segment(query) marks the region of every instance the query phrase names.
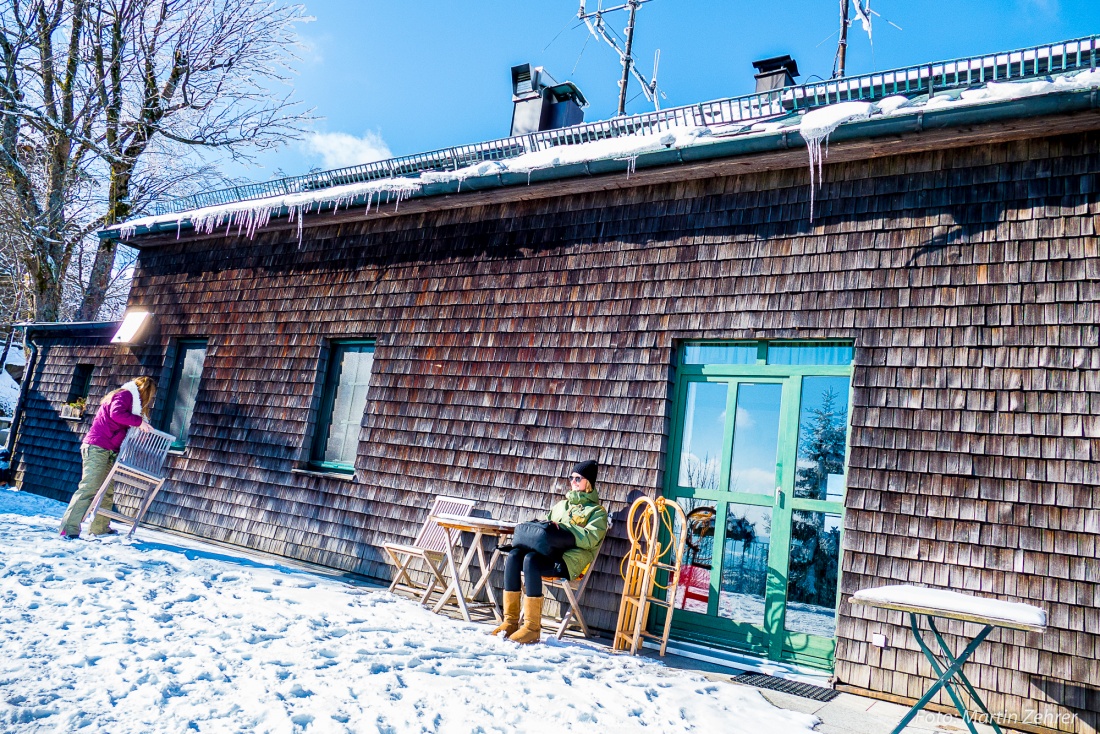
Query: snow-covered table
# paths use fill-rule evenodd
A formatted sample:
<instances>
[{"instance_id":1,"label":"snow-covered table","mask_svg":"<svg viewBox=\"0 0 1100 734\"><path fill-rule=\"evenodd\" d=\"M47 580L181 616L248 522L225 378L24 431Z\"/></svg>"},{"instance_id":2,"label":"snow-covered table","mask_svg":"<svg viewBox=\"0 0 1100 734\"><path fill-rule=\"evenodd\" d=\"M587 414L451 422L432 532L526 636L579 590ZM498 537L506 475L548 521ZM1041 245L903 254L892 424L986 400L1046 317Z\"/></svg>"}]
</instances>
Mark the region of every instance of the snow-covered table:
<instances>
[{"instance_id":1,"label":"snow-covered table","mask_svg":"<svg viewBox=\"0 0 1100 734\"><path fill-rule=\"evenodd\" d=\"M496 618L501 619L500 610L491 586L488 582L492 571L500 556L499 544L487 561L482 543L484 536L497 537L513 534L516 523L487 518L441 514L433 518L443 529L447 536L445 551L451 580L433 609L437 614L454 595L465 622L470 622L469 606L482 604L491 607ZM467 595L462 589L462 576L471 566L476 555L479 563L480 578ZM470 546L461 562L457 561L454 550L458 544L462 532L471 532L474 536ZM475 601L477 595L483 588L489 601L481 603Z\"/></svg>"},{"instance_id":2,"label":"snow-covered table","mask_svg":"<svg viewBox=\"0 0 1100 734\"><path fill-rule=\"evenodd\" d=\"M916 702L892 733L899 734L935 695L941 687L946 690L972 734L978 734L956 686L961 684L984 714L987 722L1000 734L1001 730L973 686L962 672L964 664L994 628L998 627L1040 633L1045 631L1047 622L1046 611L1030 605L976 597L948 590L924 588L907 585L877 587L858 591L851 599L851 603L908 613L914 637L938 678L921 699ZM934 622L935 617L983 625L982 629L967 645L960 655L955 656L942 637ZM924 616L941 650L942 660L931 649L924 639L918 627L918 615Z\"/></svg>"}]
</instances>

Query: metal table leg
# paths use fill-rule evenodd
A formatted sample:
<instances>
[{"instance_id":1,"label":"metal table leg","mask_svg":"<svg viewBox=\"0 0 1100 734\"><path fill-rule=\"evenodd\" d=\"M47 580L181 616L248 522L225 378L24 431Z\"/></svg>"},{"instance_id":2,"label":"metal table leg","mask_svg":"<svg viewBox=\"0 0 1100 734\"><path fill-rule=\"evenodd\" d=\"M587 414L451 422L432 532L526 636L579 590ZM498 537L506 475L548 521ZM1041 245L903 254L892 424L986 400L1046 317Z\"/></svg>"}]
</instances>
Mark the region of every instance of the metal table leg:
<instances>
[{"instance_id":1,"label":"metal table leg","mask_svg":"<svg viewBox=\"0 0 1100 734\"><path fill-rule=\"evenodd\" d=\"M911 627L916 640L938 677L935 682L924 695L909 711L891 734L900 734L912 720L936 694L941 687L946 689L972 734L978 733L952 682L956 677L963 681L971 694L988 715L988 711L973 688L961 673L963 665L993 629L993 625L986 625L957 658L951 656L938 632L934 632L950 662L946 668L941 667L940 662L924 641L917 623L917 614L910 612ZM990 721L998 734L1000 730L990 716Z\"/></svg>"}]
</instances>

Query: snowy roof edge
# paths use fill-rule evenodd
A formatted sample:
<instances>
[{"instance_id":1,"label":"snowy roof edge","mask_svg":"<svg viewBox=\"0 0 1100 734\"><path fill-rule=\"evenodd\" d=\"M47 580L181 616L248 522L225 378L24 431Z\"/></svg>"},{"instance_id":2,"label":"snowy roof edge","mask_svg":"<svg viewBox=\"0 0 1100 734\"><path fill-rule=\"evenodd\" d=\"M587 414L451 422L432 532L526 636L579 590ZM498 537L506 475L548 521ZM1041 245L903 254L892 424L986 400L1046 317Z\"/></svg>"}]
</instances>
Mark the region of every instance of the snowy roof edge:
<instances>
[{"instance_id":1,"label":"snowy roof edge","mask_svg":"<svg viewBox=\"0 0 1100 734\"><path fill-rule=\"evenodd\" d=\"M89 321L87 322L20 322L12 325L16 328L25 329L28 333L39 332L68 333L83 333L87 332L94 333L102 331L111 333L119 327L121 321Z\"/></svg>"},{"instance_id":2,"label":"snowy roof edge","mask_svg":"<svg viewBox=\"0 0 1100 734\"><path fill-rule=\"evenodd\" d=\"M385 191L390 203L410 198L426 198L605 174L629 173L636 169L689 164L725 158L779 151L800 147L807 142L796 126L785 129L748 133L695 146L668 147L627 156L558 164L523 172L499 172L421 183L413 179L398 179L415 185L399 191ZM920 110L920 114L881 116L844 123L832 133L832 142L851 141L958 127L978 123L986 123L1087 111L1100 108L1097 87L1089 89L1053 92L1040 96L1017 98L953 107ZM242 226L250 232L266 225L269 219L297 215L300 228L303 214L333 210L381 206L383 189L380 187L351 196L333 195L312 209L295 206L272 207L267 215ZM166 219L145 224L141 219L100 230L99 237L131 240L139 236L161 234L196 228L202 221L202 210L144 219ZM243 228L235 217L219 215L217 226L231 225L226 231ZM249 202L236 202L242 206Z\"/></svg>"}]
</instances>

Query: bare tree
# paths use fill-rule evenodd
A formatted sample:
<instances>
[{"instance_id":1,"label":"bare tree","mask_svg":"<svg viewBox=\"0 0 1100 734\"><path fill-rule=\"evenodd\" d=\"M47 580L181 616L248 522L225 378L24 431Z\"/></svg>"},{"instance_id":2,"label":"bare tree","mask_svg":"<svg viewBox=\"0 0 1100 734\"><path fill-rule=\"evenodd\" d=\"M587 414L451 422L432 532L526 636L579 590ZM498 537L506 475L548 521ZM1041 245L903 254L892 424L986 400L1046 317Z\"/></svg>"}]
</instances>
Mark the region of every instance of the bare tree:
<instances>
[{"instance_id":1,"label":"bare tree","mask_svg":"<svg viewBox=\"0 0 1100 734\"><path fill-rule=\"evenodd\" d=\"M0 10L0 170L9 185L0 200L0 215L16 223L22 244L19 257L34 283L34 316L49 322L64 316L66 283L81 296L72 316L82 320L95 319L110 293L112 280L126 270L116 266L117 241L91 239L93 231L139 213L168 190L181 193L219 178L210 157L219 155L240 158L295 137L308 119L287 94L275 91L291 77L296 24L308 20L301 6L266 0L5 0ZM76 256L78 279L68 272Z\"/></svg>"},{"instance_id":2,"label":"bare tree","mask_svg":"<svg viewBox=\"0 0 1100 734\"><path fill-rule=\"evenodd\" d=\"M87 190L87 167L93 157L90 146L97 111L82 61L84 34L85 0L42 0L27 2L12 0L0 8L0 166L9 186L2 199L7 219L17 227L21 246L20 258L34 284L35 318L50 321L58 318L63 280L74 246L85 234L68 211Z\"/></svg>"},{"instance_id":3,"label":"bare tree","mask_svg":"<svg viewBox=\"0 0 1100 734\"><path fill-rule=\"evenodd\" d=\"M89 25L97 35L94 61L105 122L103 156L109 170L107 210L102 223L109 225L120 222L161 194L168 184L209 176L210 171L185 154L198 148L222 150L235 157L279 145L296 136L308 116L298 111L289 94L273 96L273 90L291 79L296 24L306 20L303 7L256 0L101 0ZM94 319L106 296L115 261L116 241L104 238L100 242L77 319Z\"/></svg>"}]
</instances>

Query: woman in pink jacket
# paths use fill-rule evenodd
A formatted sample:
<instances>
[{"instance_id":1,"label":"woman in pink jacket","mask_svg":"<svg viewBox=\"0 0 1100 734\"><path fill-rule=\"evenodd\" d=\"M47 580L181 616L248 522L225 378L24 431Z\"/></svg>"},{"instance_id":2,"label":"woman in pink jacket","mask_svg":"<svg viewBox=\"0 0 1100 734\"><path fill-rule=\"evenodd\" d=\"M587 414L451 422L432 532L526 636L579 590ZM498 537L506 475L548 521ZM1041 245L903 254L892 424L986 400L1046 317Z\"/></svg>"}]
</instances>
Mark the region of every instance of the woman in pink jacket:
<instances>
[{"instance_id":1,"label":"woman in pink jacket","mask_svg":"<svg viewBox=\"0 0 1100 734\"><path fill-rule=\"evenodd\" d=\"M62 519L60 531L61 538L77 538L80 534L80 524L91 503L114 463L129 428L139 427L146 431L152 427L147 422L156 394L156 382L148 377L142 376L105 395L81 447L83 471L81 480ZM89 529L94 536L111 534L109 519L97 513ZM111 510L114 486L108 488L101 506L105 509Z\"/></svg>"}]
</instances>

